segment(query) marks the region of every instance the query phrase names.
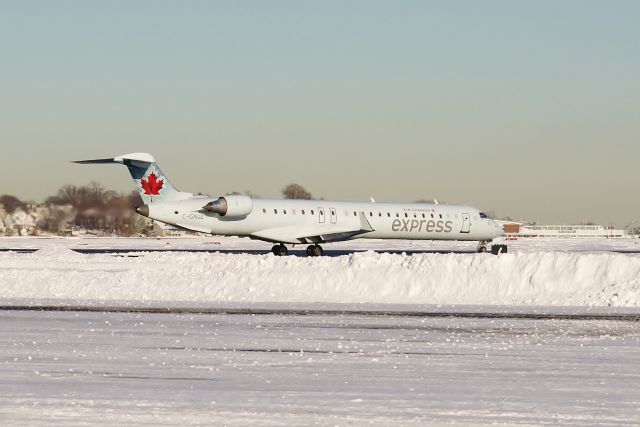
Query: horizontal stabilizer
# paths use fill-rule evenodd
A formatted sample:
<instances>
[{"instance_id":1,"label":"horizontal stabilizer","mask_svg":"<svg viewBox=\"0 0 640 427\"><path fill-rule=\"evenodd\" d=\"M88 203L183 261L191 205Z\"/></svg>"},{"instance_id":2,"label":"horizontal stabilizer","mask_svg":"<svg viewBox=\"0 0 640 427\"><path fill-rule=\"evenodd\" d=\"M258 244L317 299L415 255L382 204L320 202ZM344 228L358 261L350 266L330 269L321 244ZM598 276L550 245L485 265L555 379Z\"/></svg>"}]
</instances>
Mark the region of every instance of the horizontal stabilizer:
<instances>
[{"instance_id":1,"label":"horizontal stabilizer","mask_svg":"<svg viewBox=\"0 0 640 427\"><path fill-rule=\"evenodd\" d=\"M117 163L114 158L110 158L108 159L102 159L86 160L72 161L72 163L83 164L102 164Z\"/></svg>"},{"instance_id":2,"label":"horizontal stabilizer","mask_svg":"<svg viewBox=\"0 0 640 427\"><path fill-rule=\"evenodd\" d=\"M128 165L132 164L132 162L137 162L145 164L155 163L153 156L148 153L130 153L113 158L103 159L87 160L73 161L73 163L84 164L103 164L116 163Z\"/></svg>"}]
</instances>

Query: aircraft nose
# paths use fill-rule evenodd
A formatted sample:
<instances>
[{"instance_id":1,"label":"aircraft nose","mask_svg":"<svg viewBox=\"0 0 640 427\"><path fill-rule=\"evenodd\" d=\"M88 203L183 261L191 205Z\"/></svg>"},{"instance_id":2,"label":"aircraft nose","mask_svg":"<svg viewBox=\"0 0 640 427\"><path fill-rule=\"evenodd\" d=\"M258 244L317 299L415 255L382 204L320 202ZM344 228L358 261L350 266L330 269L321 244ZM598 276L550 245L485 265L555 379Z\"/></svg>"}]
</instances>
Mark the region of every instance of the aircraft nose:
<instances>
[{"instance_id":1,"label":"aircraft nose","mask_svg":"<svg viewBox=\"0 0 640 427\"><path fill-rule=\"evenodd\" d=\"M148 217L149 215L149 206L145 204L144 205L138 206L135 210L137 213L143 216Z\"/></svg>"}]
</instances>

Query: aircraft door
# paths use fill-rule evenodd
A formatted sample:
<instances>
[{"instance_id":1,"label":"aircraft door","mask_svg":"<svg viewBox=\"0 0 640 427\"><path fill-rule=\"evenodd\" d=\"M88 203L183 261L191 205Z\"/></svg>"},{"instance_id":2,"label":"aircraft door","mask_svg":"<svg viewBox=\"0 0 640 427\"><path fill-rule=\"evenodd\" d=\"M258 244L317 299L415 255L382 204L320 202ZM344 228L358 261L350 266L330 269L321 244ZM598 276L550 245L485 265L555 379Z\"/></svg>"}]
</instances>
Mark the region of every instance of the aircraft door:
<instances>
[{"instance_id":1,"label":"aircraft door","mask_svg":"<svg viewBox=\"0 0 640 427\"><path fill-rule=\"evenodd\" d=\"M318 208L319 219L319 223L325 223L326 216L325 218L325 212L324 208Z\"/></svg>"},{"instance_id":2,"label":"aircraft door","mask_svg":"<svg viewBox=\"0 0 640 427\"><path fill-rule=\"evenodd\" d=\"M461 213L462 219L462 227L460 231L462 233L469 233L471 224L470 218L470 214L466 213Z\"/></svg>"},{"instance_id":3,"label":"aircraft door","mask_svg":"<svg viewBox=\"0 0 640 427\"><path fill-rule=\"evenodd\" d=\"M336 224L337 222L337 216L336 209L334 208L329 208L331 221L332 224Z\"/></svg>"}]
</instances>

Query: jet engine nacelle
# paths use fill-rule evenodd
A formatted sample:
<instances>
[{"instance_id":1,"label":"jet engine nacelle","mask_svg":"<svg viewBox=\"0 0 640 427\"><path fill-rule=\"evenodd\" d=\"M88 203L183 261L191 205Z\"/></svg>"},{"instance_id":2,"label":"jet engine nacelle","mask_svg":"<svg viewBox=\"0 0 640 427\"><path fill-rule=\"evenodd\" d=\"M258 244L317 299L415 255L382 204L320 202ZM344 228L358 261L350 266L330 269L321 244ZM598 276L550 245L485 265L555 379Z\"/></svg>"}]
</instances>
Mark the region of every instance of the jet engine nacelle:
<instances>
[{"instance_id":1,"label":"jet engine nacelle","mask_svg":"<svg viewBox=\"0 0 640 427\"><path fill-rule=\"evenodd\" d=\"M251 197L240 195L228 195L219 198L206 204L203 208L204 209L210 212L216 213L224 217L244 217L251 213L253 208L253 203Z\"/></svg>"}]
</instances>

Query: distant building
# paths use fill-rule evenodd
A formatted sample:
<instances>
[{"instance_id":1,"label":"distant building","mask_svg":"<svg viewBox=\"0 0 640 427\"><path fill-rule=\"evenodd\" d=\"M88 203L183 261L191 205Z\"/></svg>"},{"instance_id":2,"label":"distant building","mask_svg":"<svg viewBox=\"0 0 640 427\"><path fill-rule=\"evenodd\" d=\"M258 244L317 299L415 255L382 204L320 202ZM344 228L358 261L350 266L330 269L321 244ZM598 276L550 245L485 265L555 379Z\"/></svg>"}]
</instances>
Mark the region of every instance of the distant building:
<instances>
[{"instance_id":1,"label":"distant building","mask_svg":"<svg viewBox=\"0 0 640 427\"><path fill-rule=\"evenodd\" d=\"M506 221L499 221L503 227L507 239L530 238L626 238L630 237L626 231L621 229L616 229L599 225L532 225Z\"/></svg>"}]
</instances>

